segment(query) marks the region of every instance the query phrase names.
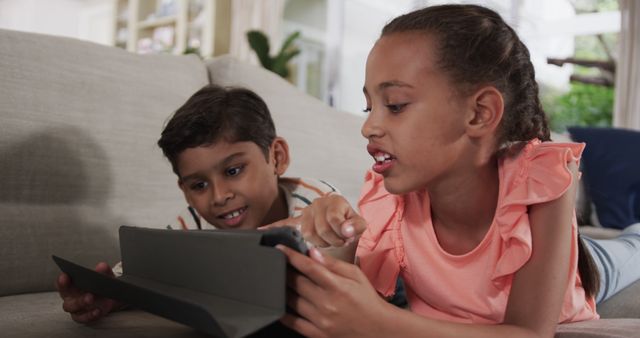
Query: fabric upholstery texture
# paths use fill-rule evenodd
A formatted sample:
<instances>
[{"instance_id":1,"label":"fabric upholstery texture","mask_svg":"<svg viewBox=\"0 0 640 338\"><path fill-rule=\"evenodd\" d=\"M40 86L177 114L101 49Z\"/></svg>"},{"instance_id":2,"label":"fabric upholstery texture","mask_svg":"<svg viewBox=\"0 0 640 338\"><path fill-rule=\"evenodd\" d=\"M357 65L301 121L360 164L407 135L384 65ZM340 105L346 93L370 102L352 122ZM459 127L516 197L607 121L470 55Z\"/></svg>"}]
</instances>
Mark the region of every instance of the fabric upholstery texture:
<instances>
[{"instance_id":1,"label":"fabric upholstery texture","mask_svg":"<svg viewBox=\"0 0 640 338\"><path fill-rule=\"evenodd\" d=\"M0 314L4 315L0 323L0 328L3 338L47 337L55 337L74 338L86 337L153 338L157 337L170 338L196 338L211 337L196 331L191 328L139 310L127 310L114 313L100 321L90 325L77 324L70 319L68 314L60 310L60 299L56 293L48 292L3 297L0 301ZM640 319L614 318L559 325L555 338L626 338L637 337L640 330Z\"/></svg>"},{"instance_id":2,"label":"fabric upholstery texture","mask_svg":"<svg viewBox=\"0 0 640 338\"><path fill-rule=\"evenodd\" d=\"M117 227L123 224L153 227L161 227L184 206L168 164L155 144L166 118L195 91L209 82L205 68L196 56L177 57L166 55L143 56L116 49L71 39L2 30L0 34L0 117L0 245L1 251L0 270L6 278L0 279L0 295L49 290L53 289L53 279L58 273L49 255L54 254L93 265L101 258L113 263L117 260Z\"/></svg>"}]
</instances>

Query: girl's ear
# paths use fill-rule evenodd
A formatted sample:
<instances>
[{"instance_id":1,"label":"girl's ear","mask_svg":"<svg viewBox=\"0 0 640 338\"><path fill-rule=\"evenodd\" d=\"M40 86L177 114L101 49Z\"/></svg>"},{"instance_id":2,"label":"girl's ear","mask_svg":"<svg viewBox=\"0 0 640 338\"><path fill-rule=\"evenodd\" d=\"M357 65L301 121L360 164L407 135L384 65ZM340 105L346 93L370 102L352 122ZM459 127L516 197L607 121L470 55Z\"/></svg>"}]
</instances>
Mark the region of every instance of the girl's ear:
<instances>
[{"instance_id":1,"label":"girl's ear","mask_svg":"<svg viewBox=\"0 0 640 338\"><path fill-rule=\"evenodd\" d=\"M273 142L271 146L271 158L274 162L274 173L278 176L282 176L286 171L289 165L290 161L289 151L288 144L284 138L280 137L276 137Z\"/></svg>"},{"instance_id":2,"label":"girl's ear","mask_svg":"<svg viewBox=\"0 0 640 338\"><path fill-rule=\"evenodd\" d=\"M470 98L471 108L467 117L466 124L467 134L471 136L479 137L495 133L503 116L504 108L504 102L502 94L498 89L492 86L486 86L481 88L474 94Z\"/></svg>"}]
</instances>

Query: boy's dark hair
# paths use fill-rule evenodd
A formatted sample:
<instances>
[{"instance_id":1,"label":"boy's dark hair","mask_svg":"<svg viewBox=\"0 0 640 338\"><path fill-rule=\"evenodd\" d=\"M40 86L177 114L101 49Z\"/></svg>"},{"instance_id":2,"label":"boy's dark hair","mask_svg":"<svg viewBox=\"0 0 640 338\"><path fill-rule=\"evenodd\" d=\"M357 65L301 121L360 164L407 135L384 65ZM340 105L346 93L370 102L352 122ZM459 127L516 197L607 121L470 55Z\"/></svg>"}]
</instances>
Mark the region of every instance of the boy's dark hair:
<instances>
[{"instance_id":1,"label":"boy's dark hair","mask_svg":"<svg viewBox=\"0 0 640 338\"><path fill-rule=\"evenodd\" d=\"M381 36L404 32L420 32L434 35L437 45L437 65L460 89L462 94L468 93L483 85L494 85L502 94L505 101L504 113L498 132L498 147L538 138L542 141L550 141L550 134L547 118L539 101L537 84L533 67L528 50L511 27L495 12L487 8L475 5L440 5L423 8L395 18L383 28ZM578 242L579 261L578 266L583 287L587 296L595 295L599 287L598 271L591 256L579 237Z\"/></svg>"},{"instance_id":2,"label":"boy's dark hair","mask_svg":"<svg viewBox=\"0 0 640 338\"><path fill-rule=\"evenodd\" d=\"M276 136L275 127L266 103L250 89L209 85L204 87L190 97L173 115L167 123L158 141L158 145L171 164L174 172L180 177L177 166L177 158L185 149L210 145L220 140L224 140L228 142L252 142L258 145L268 159L269 148Z\"/></svg>"},{"instance_id":3,"label":"boy's dark hair","mask_svg":"<svg viewBox=\"0 0 640 338\"><path fill-rule=\"evenodd\" d=\"M437 66L447 74L460 89L463 94L476 89L482 85L493 85L502 93L505 100L504 114L500 125L497 143L499 147L520 141L528 141L535 138L545 141L551 140L546 117L538 98L538 86L535 80L535 74L528 50L511 27L495 11L476 5L441 5L428 7L398 17L383 27L382 36L400 32L416 31L434 35L438 45Z\"/></svg>"}]
</instances>

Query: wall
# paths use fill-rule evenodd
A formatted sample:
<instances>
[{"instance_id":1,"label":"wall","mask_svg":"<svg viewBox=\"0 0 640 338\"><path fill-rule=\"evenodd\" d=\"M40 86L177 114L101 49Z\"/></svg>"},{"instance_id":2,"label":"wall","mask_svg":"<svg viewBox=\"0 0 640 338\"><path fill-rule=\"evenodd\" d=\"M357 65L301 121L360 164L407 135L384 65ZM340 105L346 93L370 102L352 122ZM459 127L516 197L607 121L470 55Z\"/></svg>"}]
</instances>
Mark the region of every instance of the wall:
<instances>
[{"instance_id":1,"label":"wall","mask_svg":"<svg viewBox=\"0 0 640 338\"><path fill-rule=\"evenodd\" d=\"M113 37L113 2L108 0L0 0L0 28L46 34L78 38L104 44L111 44Z\"/></svg>"}]
</instances>

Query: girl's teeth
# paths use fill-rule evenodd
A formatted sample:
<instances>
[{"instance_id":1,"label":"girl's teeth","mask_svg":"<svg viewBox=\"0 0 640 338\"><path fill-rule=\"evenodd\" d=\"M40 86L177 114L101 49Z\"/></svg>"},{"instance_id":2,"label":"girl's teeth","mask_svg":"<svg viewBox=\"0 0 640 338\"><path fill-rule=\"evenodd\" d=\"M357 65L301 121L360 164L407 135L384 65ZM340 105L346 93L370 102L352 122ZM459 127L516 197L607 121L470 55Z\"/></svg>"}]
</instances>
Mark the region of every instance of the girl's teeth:
<instances>
[{"instance_id":1,"label":"girl's teeth","mask_svg":"<svg viewBox=\"0 0 640 338\"><path fill-rule=\"evenodd\" d=\"M385 160L389 160L391 157L391 155L386 153L379 153L374 156L374 157L377 162L384 162Z\"/></svg>"}]
</instances>

